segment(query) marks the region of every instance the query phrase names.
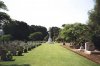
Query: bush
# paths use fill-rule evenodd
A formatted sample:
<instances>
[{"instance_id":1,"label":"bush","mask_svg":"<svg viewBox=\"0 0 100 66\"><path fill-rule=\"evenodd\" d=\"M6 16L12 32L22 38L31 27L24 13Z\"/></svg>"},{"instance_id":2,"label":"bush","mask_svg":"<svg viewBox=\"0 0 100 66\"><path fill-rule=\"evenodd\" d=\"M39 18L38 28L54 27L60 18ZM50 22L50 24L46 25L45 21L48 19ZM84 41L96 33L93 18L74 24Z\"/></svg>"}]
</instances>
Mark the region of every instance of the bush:
<instances>
[{"instance_id":1,"label":"bush","mask_svg":"<svg viewBox=\"0 0 100 66\"><path fill-rule=\"evenodd\" d=\"M24 53L27 53L28 52L27 49L24 49Z\"/></svg>"},{"instance_id":2,"label":"bush","mask_svg":"<svg viewBox=\"0 0 100 66\"><path fill-rule=\"evenodd\" d=\"M28 51L31 51L31 48L29 46Z\"/></svg>"},{"instance_id":3,"label":"bush","mask_svg":"<svg viewBox=\"0 0 100 66\"><path fill-rule=\"evenodd\" d=\"M22 52L23 53L20 49L18 52L18 56L22 56Z\"/></svg>"},{"instance_id":4,"label":"bush","mask_svg":"<svg viewBox=\"0 0 100 66\"><path fill-rule=\"evenodd\" d=\"M29 38L34 41L39 41L43 40L43 36L41 32L37 32L30 34Z\"/></svg>"},{"instance_id":5,"label":"bush","mask_svg":"<svg viewBox=\"0 0 100 66\"><path fill-rule=\"evenodd\" d=\"M7 35L2 35L0 38L1 41L7 41L11 40L12 36L9 34Z\"/></svg>"}]
</instances>

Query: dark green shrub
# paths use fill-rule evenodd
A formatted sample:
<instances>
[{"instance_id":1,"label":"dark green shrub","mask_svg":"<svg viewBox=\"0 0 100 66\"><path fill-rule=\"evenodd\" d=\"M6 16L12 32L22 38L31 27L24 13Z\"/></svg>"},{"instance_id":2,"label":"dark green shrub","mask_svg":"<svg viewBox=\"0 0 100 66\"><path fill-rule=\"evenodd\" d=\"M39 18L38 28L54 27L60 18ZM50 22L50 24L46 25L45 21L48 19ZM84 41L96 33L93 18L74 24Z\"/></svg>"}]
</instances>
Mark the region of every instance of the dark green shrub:
<instances>
[{"instance_id":1,"label":"dark green shrub","mask_svg":"<svg viewBox=\"0 0 100 66\"><path fill-rule=\"evenodd\" d=\"M27 53L28 52L26 48L24 49L24 53Z\"/></svg>"},{"instance_id":2,"label":"dark green shrub","mask_svg":"<svg viewBox=\"0 0 100 66\"><path fill-rule=\"evenodd\" d=\"M18 56L22 56L22 52L23 53L20 49L18 52Z\"/></svg>"},{"instance_id":3,"label":"dark green shrub","mask_svg":"<svg viewBox=\"0 0 100 66\"><path fill-rule=\"evenodd\" d=\"M28 51L31 51L31 48L29 46Z\"/></svg>"}]
</instances>

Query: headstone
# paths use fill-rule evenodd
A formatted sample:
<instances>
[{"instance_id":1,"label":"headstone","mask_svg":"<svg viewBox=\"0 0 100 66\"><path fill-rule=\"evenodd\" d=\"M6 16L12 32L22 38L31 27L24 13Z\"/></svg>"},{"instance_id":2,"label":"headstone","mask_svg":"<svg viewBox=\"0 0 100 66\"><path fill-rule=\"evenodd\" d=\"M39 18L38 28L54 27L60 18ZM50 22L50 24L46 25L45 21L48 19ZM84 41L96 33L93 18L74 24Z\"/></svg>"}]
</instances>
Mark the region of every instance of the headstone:
<instances>
[{"instance_id":1,"label":"headstone","mask_svg":"<svg viewBox=\"0 0 100 66\"><path fill-rule=\"evenodd\" d=\"M95 48L94 44L90 42L86 42L85 45L85 50L88 51L94 51L95 49Z\"/></svg>"},{"instance_id":2,"label":"headstone","mask_svg":"<svg viewBox=\"0 0 100 66\"><path fill-rule=\"evenodd\" d=\"M84 47L82 46L80 46L80 50L84 49Z\"/></svg>"},{"instance_id":3,"label":"headstone","mask_svg":"<svg viewBox=\"0 0 100 66\"><path fill-rule=\"evenodd\" d=\"M6 54L7 60L8 61L12 61L13 60L13 56L11 52L12 51L8 51L7 56Z\"/></svg>"},{"instance_id":4,"label":"headstone","mask_svg":"<svg viewBox=\"0 0 100 66\"><path fill-rule=\"evenodd\" d=\"M83 48L82 44L78 50L83 52L84 50L84 46Z\"/></svg>"},{"instance_id":5,"label":"headstone","mask_svg":"<svg viewBox=\"0 0 100 66\"><path fill-rule=\"evenodd\" d=\"M65 45L65 42L63 42L63 45Z\"/></svg>"}]
</instances>

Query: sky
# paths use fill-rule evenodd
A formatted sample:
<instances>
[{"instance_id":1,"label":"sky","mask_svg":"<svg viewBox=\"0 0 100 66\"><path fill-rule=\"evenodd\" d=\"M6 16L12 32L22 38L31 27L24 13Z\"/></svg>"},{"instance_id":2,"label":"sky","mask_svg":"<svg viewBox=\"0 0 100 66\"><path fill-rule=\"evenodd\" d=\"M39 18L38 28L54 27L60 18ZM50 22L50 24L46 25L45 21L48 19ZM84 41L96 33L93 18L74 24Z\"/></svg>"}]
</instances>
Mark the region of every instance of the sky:
<instances>
[{"instance_id":1,"label":"sky","mask_svg":"<svg viewBox=\"0 0 100 66\"><path fill-rule=\"evenodd\" d=\"M39 25L44 26L48 28L54 26L61 27L63 23L64 24L72 24L78 22L83 23L85 24L88 20L88 11L92 9L93 9L94 5L94 1L92 0L2 0L7 6L9 10L9 11L6 12L11 16L12 19L20 20L18 21L23 21L30 25Z\"/></svg>"}]
</instances>

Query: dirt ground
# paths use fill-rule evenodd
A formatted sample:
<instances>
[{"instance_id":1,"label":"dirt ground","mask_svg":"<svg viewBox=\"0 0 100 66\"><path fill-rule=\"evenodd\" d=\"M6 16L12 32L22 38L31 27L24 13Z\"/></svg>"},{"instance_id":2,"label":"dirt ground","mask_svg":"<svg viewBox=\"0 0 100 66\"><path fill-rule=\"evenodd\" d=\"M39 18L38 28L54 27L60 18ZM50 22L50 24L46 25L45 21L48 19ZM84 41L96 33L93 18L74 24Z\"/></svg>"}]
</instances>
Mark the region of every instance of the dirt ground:
<instances>
[{"instance_id":1,"label":"dirt ground","mask_svg":"<svg viewBox=\"0 0 100 66\"><path fill-rule=\"evenodd\" d=\"M67 45L61 45L61 46L74 52L90 60L99 64L100 64L100 54L87 54L83 52L85 51L78 51L77 49L73 49L71 48Z\"/></svg>"}]
</instances>

